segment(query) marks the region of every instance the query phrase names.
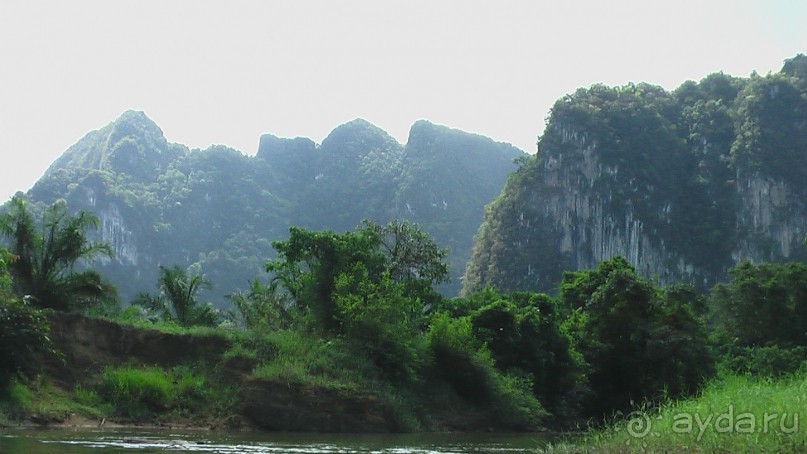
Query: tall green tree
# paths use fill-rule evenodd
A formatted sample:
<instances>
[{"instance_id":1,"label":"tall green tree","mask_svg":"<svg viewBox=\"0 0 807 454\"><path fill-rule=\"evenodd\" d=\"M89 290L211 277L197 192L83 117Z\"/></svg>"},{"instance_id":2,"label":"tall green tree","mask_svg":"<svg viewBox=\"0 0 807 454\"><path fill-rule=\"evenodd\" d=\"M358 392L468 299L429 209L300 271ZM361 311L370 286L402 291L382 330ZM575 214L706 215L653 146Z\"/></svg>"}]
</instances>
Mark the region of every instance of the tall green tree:
<instances>
[{"instance_id":1,"label":"tall green tree","mask_svg":"<svg viewBox=\"0 0 807 454\"><path fill-rule=\"evenodd\" d=\"M116 291L112 286L104 282L99 274L92 270L76 270L79 262L89 262L100 256L111 258L113 254L109 244L89 241L87 231L99 228L99 219L85 211L79 211L75 216L68 214L65 201L58 201L46 208L39 223L29 210L26 202L18 196L11 200L9 210L0 216L0 234L8 240L9 250L14 258L7 266L13 282L13 291L31 301L39 307L66 310L82 308L100 303L116 296Z\"/></svg>"},{"instance_id":2,"label":"tall green tree","mask_svg":"<svg viewBox=\"0 0 807 454\"><path fill-rule=\"evenodd\" d=\"M288 240L273 242L280 258L266 264L266 270L274 274L273 285L280 285L288 292L298 308L310 314L316 327L327 332L339 332L338 309L333 294L337 277L347 272L357 263L361 263L369 277L374 280L383 272L385 259L379 250L376 237L365 231L338 233L329 230L312 232L300 227L291 227Z\"/></svg>"},{"instance_id":3,"label":"tall green tree","mask_svg":"<svg viewBox=\"0 0 807 454\"><path fill-rule=\"evenodd\" d=\"M239 291L226 296L233 304L233 310L228 314L228 319L248 329L259 328L283 329L288 328L291 322L290 303L289 299L278 290L277 286L263 284L256 278L251 283L248 291Z\"/></svg>"},{"instance_id":4,"label":"tall green tree","mask_svg":"<svg viewBox=\"0 0 807 454\"><path fill-rule=\"evenodd\" d=\"M481 292L468 296L470 306L477 305L480 300L484 302L482 307L472 312L470 317L475 337L483 341L489 350L497 368L505 372L527 378L532 384L532 392L554 416L568 416L578 410L581 396L585 390L582 362L572 348L568 336L561 331L561 315L556 300L547 295L528 292L517 292L507 295L500 295L487 286Z\"/></svg>"},{"instance_id":5,"label":"tall green tree","mask_svg":"<svg viewBox=\"0 0 807 454\"><path fill-rule=\"evenodd\" d=\"M728 283L715 286L712 290L709 300L710 318L717 336L725 343L741 347L760 347L770 345L784 347L807 346L807 334L804 329L807 324L807 265L800 263L777 264L773 263L752 264L746 261L739 264L729 271L730 279Z\"/></svg>"},{"instance_id":6,"label":"tall green tree","mask_svg":"<svg viewBox=\"0 0 807 454\"><path fill-rule=\"evenodd\" d=\"M386 257L386 267L391 279L403 285L403 289L406 294L419 298L424 306L432 306L440 300L441 296L434 290L435 286L447 282L449 278L449 271L446 260L449 253L448 249L439 247L431 237L416 225L405 220L401 221L393 220L384 225L373 222L364 221L363 225L365 231L375 236L382 252Z\"/></svg>"},{"instance_id":7,"label":"tall green tree","mask_svg":"<svg viewBox=\"0 0 807 454\"><path fill-rule=\"evenodd\" d=\"M387 378L404 381L414 377L416 369L422 365L421 330L426 327L425 307L434 283L444 279L446 267L442 262L444 254L429 237L412 224L394 222L384 226L366 222L354 231L339 233L331 231L313 231L292 227L288 240L273 243L280 257L266 266L267 271L274 273L273 283L287 291L297 309L315 330L326 336L338 336L359 347Z\"/></svg>"},{"instance_id":8,"label":"tall green tree","mask_svg":"<svg viewBox=\"0 0 807 454\"><path fill-rule=\"evenodd\" d=\"M713 373L714 361L709 351L705 329L695 316L691 308L678 296L668 298L650 282L638 276L634 268L621 256L603 262L595 269L564 273L559 298L572 312L564 327L571 336L575 349L581 353L590 372L588 378L594 396L586 401L585 410L589 416L602 417L618 410L628 410L632 404L638 404L647 399L682 396L694 392L703 381Z\"/></svg>"},{"instance_id":9,"label":"tall green tree","mask_svg":"<svg viewBox=\"0 0 807 454\"><path fill-rule=\"evenodd\" d=\"M394 221L384 226L367 221L355 230L339 234L330 230L312 232L298 227L291 227L288 240L272 243L280 257L266 265L266 270L274 274L273 283L286 289L298 307L310 313L318 327L326 331L339 331L341 324L339 310L334 294L337 280L342 274L353 275L360 263L362 278L353 282L367 281L378 284L387 279L401 285L401 291L408 296L419 299L422 306L440 297L434 293L432 286L445 280L447 275L447 268L443 261L447 252L437 246L430 237L413 224Z\"/></svg>"},{"instance_id":10,"label":"tall green tree","mask_svg":"<svg viewBox=\"0 0 807 454\"><path fill-rule=\"evenodd\" d=\"M165 320L173 322L183 327L198 326L215 326L218 320L218 314L211 304L201 304L198 299L198 294L201 290L212 288L212 284L200 274L190 273L176 265L171 267L160 266L158 281L159 294L155 295L144 293L139 294L132 303L144 307L157 313Z\"/></svg>"}]
</instances>

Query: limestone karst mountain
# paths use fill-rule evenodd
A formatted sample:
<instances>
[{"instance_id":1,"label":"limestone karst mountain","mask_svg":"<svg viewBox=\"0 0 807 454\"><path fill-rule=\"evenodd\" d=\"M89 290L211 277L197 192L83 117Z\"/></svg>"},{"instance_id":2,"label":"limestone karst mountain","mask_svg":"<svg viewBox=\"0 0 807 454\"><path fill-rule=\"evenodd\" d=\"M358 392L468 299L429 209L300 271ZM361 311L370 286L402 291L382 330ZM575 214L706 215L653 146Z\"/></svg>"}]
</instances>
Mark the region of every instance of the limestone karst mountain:
<instances>
[{"instance_id":1,"label":"limestone karst mountain","mask_svg":"<svg viewBox=\"0 0 807 454\"><path fill-rule=\"evenodd\" d=\"M118 287L125 302L139 291L154 289L158 264L198 267L215 286L209 298L222 303L224 295L247 286L254 277L265 276L262 265L274 255L270 242L285 238L291 225L340 231L351 229L365 219L383 222L393 219L408 219L432 234L441 246L449 247L452 281L441 289L448 294L456 293L485 206L496 195L523 152L511 146L479 136L420 121L413 126L409 142L403 146L381 129L359 118L338 127L318 145L306 138L286 139L264 134L255 157L221 146L195 151L166 141L160 128L141 112L129 111L107 126L89 133L65 152L27 194L33 202L49 203L63 197L71 210L88 209L101 219L100 237L114 246L115 258L98 269Z\"/></svg>"},{"instance_id":2,"label":"limestone karst mountain","mask_svg":"<svg viewBox=\"0 0 807 454\"><path fill-rule=\"evenodd\" d=\"M671 93L647 83L614 88L598 85L579 90L557 101L538 145L538 155L521 166L508 181L498 198L488 208L464 280L466 291L490 284L503 290L555 290L563 271L588 268L615 255L625 256L639 272L664 284L679 281L689 282L703 290L726 277L727 268L742 260L761 261L804 260L807 256L803 240L807 231L807 77L807 57L800 55L787 61L781 73L743 79L713 73L698 83L687 82Z\"/></svg>"}]
</instances>

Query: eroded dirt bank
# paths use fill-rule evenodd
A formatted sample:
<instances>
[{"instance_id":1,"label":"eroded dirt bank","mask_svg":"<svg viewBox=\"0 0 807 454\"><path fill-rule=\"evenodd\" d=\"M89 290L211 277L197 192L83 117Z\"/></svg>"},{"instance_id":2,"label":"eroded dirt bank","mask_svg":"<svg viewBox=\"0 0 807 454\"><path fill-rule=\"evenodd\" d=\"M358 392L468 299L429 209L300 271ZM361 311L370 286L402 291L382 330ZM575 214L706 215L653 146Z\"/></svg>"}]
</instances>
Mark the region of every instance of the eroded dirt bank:
<instances>
[{"instance_id":1,"label":"eroded dirt bank","mask_svg":"<svg viewBox=\"0 0 807 454\"><path fill-rule=\"evenodd\" d=\"M165 418L136 420L111 417L99 420L76 414L43 417L29 414L24 424L87 427L96 426L102 423L110 427L131 426L223 428L230 429L285 431L376 433L411 431L413 425L404 421L392 403L379 396L363 392L346 392L325 387L284 383L272 380L254 378L250 375L255 363L226 357L225 353L231 346L225 335L174 334L85 317L81 315L60 313L51 317L52 340L62 354L61 360L49 359L43 362L43 373L66 394L71 394L77 385L89 386L98 381L104 367L121 365L173 367L186 364L202 364L218 370L228 385L238 390L238 397L227 416L208 421ZM484 413L470 408L457 412L463 405L459 403L453 409L429 409L428 421L416 430L486 431L498 428L498 424Z\"/></svg>"}]
</instances>

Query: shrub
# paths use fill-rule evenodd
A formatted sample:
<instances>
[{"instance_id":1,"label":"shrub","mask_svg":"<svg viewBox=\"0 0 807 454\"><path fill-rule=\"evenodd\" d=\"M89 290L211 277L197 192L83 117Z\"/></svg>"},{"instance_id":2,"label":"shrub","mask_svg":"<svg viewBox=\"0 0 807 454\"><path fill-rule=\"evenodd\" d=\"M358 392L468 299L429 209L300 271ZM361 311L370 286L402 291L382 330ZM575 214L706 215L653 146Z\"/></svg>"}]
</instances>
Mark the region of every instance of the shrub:
<instances>
[{"instance_id":1,"label":"shrub","mask_svg":"<svg viewBox=\"0 0 807 454\"><path fill-rule=\"evenodd\" d=\"M31 407L34 397L32 391L27 387L16 379L11 379L0 392L0 409L5 413L17 417L23 414L27 409Z\"/></svg>"},{"instance_id":2,"label":"shrub","mask_svg":"<svg viewBox=\"0 0 807 454\"><path fill-rule=\"evenodd\" d=\"M737 374L748 374L756 376L775 377L798 371L807 363L807 347L801 347L786 348L775 346L767 346L765 347L749 347L729 349L724 356L720 364L722 368Z\"/></svg>"},{"instance_id":3,"label":"shrub","mask_svg":"<svg viewBox=\"0 0 807 454\"><path fill-rule=\"evenodd\" d=\"M433 317L431 325L427 335L428 345L433 355L437 372L450 383L460 396L481 403L490 401L492 397L490 393L492 386L489 370L493 367L493 362L487 350L482 347L482 343L473 336L470 318L465 317L454 319L445 313L438 313Z\"/></svg>"},{"instance_id":4,"label":"shrub","mask_svg":"<svg viewBox=\"0 0 807 454\"><path fill-rule=\"evenodd\" d=\"M42 353L55 354L49 336L49 326L42 311L30 306L24 302L6 295L0 290L0 388L5 388L18 373L30 374L36 371L36 357Z\"/></svg>"},{"instance_id":5,"label":"shrub","mask_svg":"<svg viewBox=\"0 0 807 454\"><path fill-rule=\"evenodd\" d=\"M531 393L532 381L507 375L495 369L493 360L484 345L473 336L471 321L468 317L454 319L445 313L434 314L427 336L428 345L434 357L434 367L438 374L449 383L460 396L492 412L496 415L502 426L522 428L534 428L547 414L539 402Z\"/></svg>"},{"instance_id":6,"label":"shrub","mask_svg":"<svg viewBox=\"0 0 807 454\"><path fill-rule=\"evenodd\" d=\"M101 392L113 405L117 414L122 416L135 418L144 417L159 410L165 410L174 402L175 392L171 376L162 369L154 367L139 369L131 367L114 368L110 366L104 370L101 388Z\"/></svg>"},{"instance_id":7,"label":"shrub","mask_svg":"<svg viewBox=\"0 0 807 454\"><path fill-rule=\"evenodd\" d=\"M354 351L348 343L339 338L324 339L296 330L283 330L265 334L251 342L259 347L263 363L256 367L253 373L255 377L282 381L289 383L310 384L341 388L347 387L354 388L373 379L376 374L373 364L359 351Z\"/></svg>"}]
</instances>

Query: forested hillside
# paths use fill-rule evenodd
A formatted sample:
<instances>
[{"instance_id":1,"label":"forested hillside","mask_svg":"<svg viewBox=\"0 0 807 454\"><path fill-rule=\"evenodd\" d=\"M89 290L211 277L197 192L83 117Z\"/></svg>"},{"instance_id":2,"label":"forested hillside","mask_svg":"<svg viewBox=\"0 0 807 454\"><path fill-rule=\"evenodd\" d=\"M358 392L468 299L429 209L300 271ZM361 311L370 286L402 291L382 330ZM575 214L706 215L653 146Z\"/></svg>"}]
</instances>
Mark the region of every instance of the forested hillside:
<instances>
[{"instance_id":1,"label":"forested hillside","mask_svg":"<svg viewBox=\"0 0 807 454\"><path fill-rule=\"evenodd\" d=\"M154 288L159 265L193 267L214 284L209 297L220 303L224 295L246 287L255 276L266 276L262 266L275 255L270 242L287 237L290 226L341 231L353 229L364 218L382 223L392 219L406 219L416 223L450 251L451 282L441 287L445 293L456 293L472 244L472 238L483 216L483 206L496 196L510 171L515 169L514 159L525 154L521 150L483 137L420 121L412 126L408 143L403 146L382 130L359 118L338 127L319 145L306 138L286 139L264 134L254 157L220 145L197 151L167 141L159 127L141 112L130 111L102 129L91 132L65 152L27 194L31 202L46 204L65 198L70 211L86 210L100 217L100 240L111 243L115 258L95 267L117 286L125 303L138 292Z\"/></svg>"},{"instance_id":2,"label":"forested hillside","mask_svg":"<svg viewBox=\"0 0 807 454\"><path fill-rule=\"evenodd\" d=\"M763 261L805 260L807 253L802 243L807 227L807 57L800 55L787 61L780 73L739 79L720 73L710 75L699 82L687 82L672 92L645 83L616 87L596 85L563 97L553 106L545 132L539 140L537 157L526 162L510 177L498 198L488 208L463 282L467 291L489 284L506 291L515 290L551 291L564 271L589 268L615 255L625 256L641 275L666 283L685 281L703 290L725 279L728 268L742 260Z\"/></svg>"}]
</instances>

